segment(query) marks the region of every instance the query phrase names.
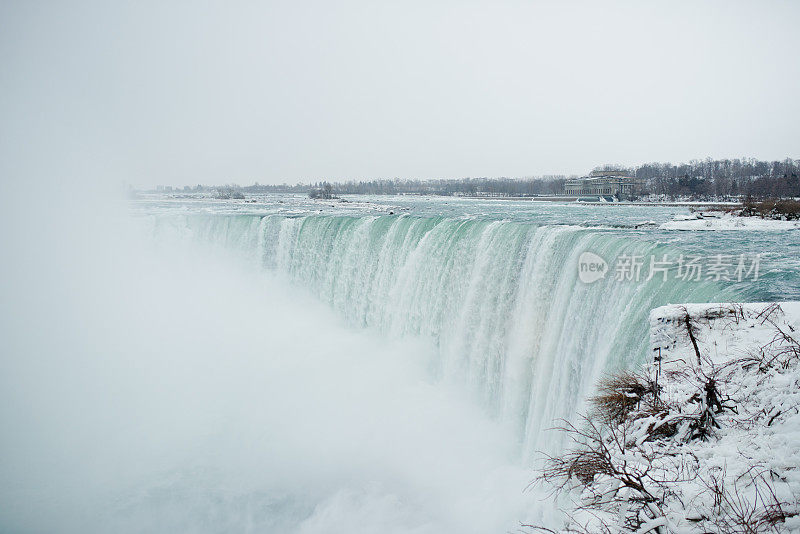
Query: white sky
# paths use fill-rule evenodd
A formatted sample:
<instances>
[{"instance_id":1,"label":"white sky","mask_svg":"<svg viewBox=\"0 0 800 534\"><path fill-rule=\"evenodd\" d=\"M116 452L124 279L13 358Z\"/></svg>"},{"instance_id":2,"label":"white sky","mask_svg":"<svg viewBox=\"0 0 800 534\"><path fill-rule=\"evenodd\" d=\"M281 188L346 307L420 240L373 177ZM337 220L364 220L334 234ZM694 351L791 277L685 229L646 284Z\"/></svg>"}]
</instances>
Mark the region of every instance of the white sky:
<instances>
[{"instance_id":1,"label":"white sky","mask_svg":"<svg viewBox=\"0 0 800 534\"><path fill-rule=\"evenodd\" d=\"M155 2L49 3L5 0L0 6L0 102L2 144L20 163L3 165L6 181L28 161L99 166L105 179L140 185L237 182L241 184L394 177L526 176L553 173L583 173L598 164L751 156L765 159L800 158L800 23L800 1L537 2L413 1L395 2Z\"/></svg>"}]
</instances>

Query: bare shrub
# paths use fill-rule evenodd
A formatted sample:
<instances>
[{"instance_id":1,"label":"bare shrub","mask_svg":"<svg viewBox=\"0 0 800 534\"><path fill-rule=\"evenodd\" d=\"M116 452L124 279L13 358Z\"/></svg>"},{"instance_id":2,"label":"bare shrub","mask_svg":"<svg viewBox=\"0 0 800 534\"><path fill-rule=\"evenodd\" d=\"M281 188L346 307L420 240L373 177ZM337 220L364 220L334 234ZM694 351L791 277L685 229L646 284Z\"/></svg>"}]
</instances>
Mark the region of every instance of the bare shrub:
<instances>
[{"instance_id":1,"label":"bare shrub","mask_svg":"<svg viewBox=\"0 0 800 534\"><path fill-rule=\"evenodd\" d=\"M750 201L745 203L739 215L746 216L754 216L771 219L792 220L796 220L800 219L800 201L789 199L769 199L759 202Z\"/></svg>"},{"instance_id":2,"label":"bare shrub","mask_svg":"<svg viewBox=\"0 0 800 534\"><path fill-rule=\"evenodd\" d=\"M781 532L780 525L790 518L798 515L797 499L791 502L781 500L776 493L773 485L763 472L753 476L754 466L750 471L741 476L729 485L725 483L725 472L710 475L708 479L700 478L707 489L705 493L713 499L713 517L702 518L706 526L721 534L755 534L775 532Z\"/></svg>"},{"instance_id":3,"label":"bare shrub","mask_svg":"<svg viewBox=\"0 0 800 534\"><path fill-rule=\"evenodd\" d=\"M645 374L628 371L621 371L603 378L598 386L598 394L589 399L594 408L594 414L603 420L619 424L625 421L631 413L639 410L644 402L649 400L651 406L655 406L658 401L658 385Z\"/></svg>"}]
</instances>

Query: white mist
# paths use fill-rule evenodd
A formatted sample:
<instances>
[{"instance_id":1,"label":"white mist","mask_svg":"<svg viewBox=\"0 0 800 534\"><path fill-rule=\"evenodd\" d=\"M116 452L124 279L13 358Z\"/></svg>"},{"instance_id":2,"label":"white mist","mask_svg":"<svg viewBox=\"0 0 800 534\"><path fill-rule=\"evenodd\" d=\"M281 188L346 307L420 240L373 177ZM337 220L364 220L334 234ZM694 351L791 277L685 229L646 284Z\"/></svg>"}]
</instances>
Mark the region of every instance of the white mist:
<instances>
[{"instance_id":1,"label":"white mist","mask_svg":"<svg viewBox=\"0 0 800 534\"><path fill-rule=\"evenodd\" d=\"M387 342L374 333L350 330L322 303L268 274L190 245L149 241L123 219L69 210L30 227L26 237L12 243L3 286L2 358L0 384L0 530L11 532L416 532L505 532L529 515L535 498L523 491L532 474L520 466L513 431L489 420L478 405L456 388L433 382L426 371L434 349L418 339Z\"/></svg>"}]
</instances>

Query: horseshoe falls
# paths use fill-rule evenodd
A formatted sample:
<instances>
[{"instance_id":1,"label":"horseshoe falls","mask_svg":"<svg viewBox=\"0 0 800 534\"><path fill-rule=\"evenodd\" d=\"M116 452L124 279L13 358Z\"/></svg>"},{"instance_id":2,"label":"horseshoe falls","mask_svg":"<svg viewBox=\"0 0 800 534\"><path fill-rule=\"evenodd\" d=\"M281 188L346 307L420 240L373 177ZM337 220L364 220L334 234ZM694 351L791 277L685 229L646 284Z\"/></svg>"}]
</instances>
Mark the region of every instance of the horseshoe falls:
<instances>
[{"instance_id":1,"label":"horseshoe falls","mask_svg":"<svg viewBox=\"0 0 800 534\"><path fill-rule=\"evenodd\" d=\"M0 279L6 308L0 334L6 356L0 365L0 532L242 532L283 534L462 533L510 532L522 523L554 524L553 505L529 486L541 453L558 454L565 447L558 432L547 431L561 420L577 421L598 378L608 371L648 361L648 311L665 303L798 298L799 233L684 232L663 230L657 225L687 211L681 207L597 206L400 197L355 197L346 202L318 202L292 195L267 195L249 203L157 196L132 202L124 217L112 210L76 208L31 220L6 245L6 276ZM682 280L674 270L648 278L649 257L765 253L758 281ZM608 264L604 277L582 281L577 263L584 252ZM643 258L640 278L617 280L619 258Z\"/></svg>"},{"instance_id":2,"label":"horseshoe falls","mask_svg":"<svg viewBox=\"0 0 800 534\"><path fill-rule=\"evenodd\" d=\"M620 256L659 257L671 252L670 248L644 240L627 238L607 229L592 229L571 225L535 225L504 220L404 216L270 215L266 216L196 216L155 219L154 233L179 232L238 252L265 269L282 274L329 305L351 325L377 331L391 338L424 338L436 347L436 357L428 363L432 373L441 380L465 386L478 397L485 412L514 426L522 462L529 462L541 452L554 453L561 447L561 433L546 431L563 420L575 421L598 378L610 370L642 362L646 359L649 310L662 304L732 298L731 290L714 283L684 282L659 276L638 282L616 280L614 271L591 285L579 280L577 267L580 254L589 250L610 262Z\"/></svg>"}]
</instances>

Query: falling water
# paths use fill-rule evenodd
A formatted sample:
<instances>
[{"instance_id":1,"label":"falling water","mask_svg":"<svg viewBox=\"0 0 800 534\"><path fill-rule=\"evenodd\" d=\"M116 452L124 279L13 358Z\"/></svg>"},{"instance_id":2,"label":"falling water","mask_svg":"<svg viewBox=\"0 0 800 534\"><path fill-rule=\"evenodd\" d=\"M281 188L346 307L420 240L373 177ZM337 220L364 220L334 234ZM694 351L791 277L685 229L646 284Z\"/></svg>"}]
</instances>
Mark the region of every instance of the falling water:
<instances>
[{"instance_id":1,"label":"falling water","mask_svg":"<svg viewBox=\"0 0 800 534\"><path fill-rule=\"evenodd\" d=\"M685 282L659 276L638 282L616 280L613 272L591 285L578 280L577 264L580 253L590 250L605 259L613 270L613 260L623 254L647 256L666 253L666 247L606 230L572 226L540 226L512 221L437 217L312 215L292 217L278 215L258 216L191 215L179 217L159 217L154 220L155 233L176 232L235 250L268 269L275 270L314 293L354 325L376 330L392 337L413 336L430 340L438 349L431 369L443 380L462 384L478 395L487 413L516 427L523 460L529 460L539 451L557 451L561 445L559 433L543 432L560 419L573 420L584 408L584 401L603 372L643 361L646 355L647 315L652 308L666 303L715 300L726 290L711 283Z\"/></svg>"}]
</instances>

